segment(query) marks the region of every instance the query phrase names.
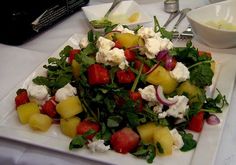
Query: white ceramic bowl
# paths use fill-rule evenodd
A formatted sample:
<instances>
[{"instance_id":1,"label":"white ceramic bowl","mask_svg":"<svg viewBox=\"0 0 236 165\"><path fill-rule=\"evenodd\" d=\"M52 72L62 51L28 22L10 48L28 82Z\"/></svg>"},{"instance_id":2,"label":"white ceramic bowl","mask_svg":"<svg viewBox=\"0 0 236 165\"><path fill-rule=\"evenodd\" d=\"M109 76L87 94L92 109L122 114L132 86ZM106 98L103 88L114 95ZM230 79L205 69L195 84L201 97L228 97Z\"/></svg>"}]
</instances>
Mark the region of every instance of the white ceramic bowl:
<instances>
[{"instance_id":1,"label":"white ceramic bowl","mask_svg":"<svg viewBox=\"0 0 236 165\"><path fill-rule=\"evenodd\" d=\"M223 21L235 26L236 26L236 1L234 0L228 0L230 1L225 1L208 5L197 9L195 9L187 13L187 16L188 20L192 27L193 31L195 34L195 36L208 45L208 46L216 48L225 48L236 47L236 29L234 30L226 30L225 28L219 29L213 27L207 24L207 22L211 21L216 22Z\"/></svg>"},{"instance_id":2,"label":"white ceramic bowl","mask_svg":"<svg viewBox=\"0 0 236 165\"><path fill-rule=\"evenodd\" d=\"M144 25L142 24L148 23L152 21L152 19L148 13L142 9L142 8L138 3L133 0L129 0L127 1L123 1L111 12L110 17L116 18L116 20L117 22L114 23L119 23L130 27L134 27L139 24L140 25ZM105 14L108 10L112 4L113 3L106 3L102 4L96 5L82 7L82 9L84 13L88 20L89 21L95 20L99 20L103 18ZM126 21L128 17L132 15L134 13L139 13L139 16L137 20L133 22L128 22Z\"/></svg>"}]
</instances>

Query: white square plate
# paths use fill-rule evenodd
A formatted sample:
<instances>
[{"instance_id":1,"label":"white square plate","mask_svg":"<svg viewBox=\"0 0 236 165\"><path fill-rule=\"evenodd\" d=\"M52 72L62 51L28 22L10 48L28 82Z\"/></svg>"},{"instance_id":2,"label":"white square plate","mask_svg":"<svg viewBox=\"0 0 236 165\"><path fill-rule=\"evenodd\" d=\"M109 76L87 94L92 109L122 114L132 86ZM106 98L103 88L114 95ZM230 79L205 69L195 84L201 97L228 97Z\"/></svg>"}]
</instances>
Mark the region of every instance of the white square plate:
<instances>
[{"instance_id":1,"label":"white square plate","mask_svg":"<svg viewBox=\"0 0 236 165\"><path fill-rule=\"evenodd\" d=\"M196 139L198 143L196 149L188 152L174 151L171 156L161 157L156 157L153 164L147 164L145 160L139 159L130 154L120 154L113 151L109 151L105 153L91 153L87 148L70 151L69 146L71 139L62 134L58 125L54 124L47 132L40 132L32 130L28 125L23 125L19 123L15 107L14 99L16 90L20 88L25 88L30 81L42 71L44 64L47 64L47 60L39 66L25 81L19 84L4 98L0 102L0 137L9 139L34 145L36 147L43 147L51 150L55 150L64 153L97 161L108 164L137 165L145 165L143 164L153 165L213 165L215 160L215 156L217 152L221 139L222 134L229 109L229 105L223 108L223 113L217 115L222 122L218 125L209 125L205 123L202 131L200 134L194 133L194 139ZM216 74L215 87L220 90L222 94L226 96L226 98L230 103L234 84L236 67L235 63L236 57L235 55L225 54L214 52L212 52L213 58L216 62L219 62L219 67ZM63 45L52 54L52 56L58 56L59 52L67 45L77 48L79 43L80 36L84 35L75 34L67 40Z\"/></svg>"},{"instance_id":2,"label":"white square plate","mask_svg":"<svg viewBox=\"0 0 236 165\"><path fill-rule=\"evenodd\" d=\"M152 21L152 18L141 8L139 4L132 0L130 1L122 1L122 2L118 4L118 6L114 8L110 15L111 18L117 23L129 26L131 28L138 24L141 25L148 23ZM102 19L111 6L113 4L111 3L105 3L103 4L95 5L82 7L82 9L89 22L93 20L98 20ZM132 14L137 13L135 12L139 13L139 17L138 17L137 21L131 22L128 21L128 19Z\"/></svg>"}]
</instances>

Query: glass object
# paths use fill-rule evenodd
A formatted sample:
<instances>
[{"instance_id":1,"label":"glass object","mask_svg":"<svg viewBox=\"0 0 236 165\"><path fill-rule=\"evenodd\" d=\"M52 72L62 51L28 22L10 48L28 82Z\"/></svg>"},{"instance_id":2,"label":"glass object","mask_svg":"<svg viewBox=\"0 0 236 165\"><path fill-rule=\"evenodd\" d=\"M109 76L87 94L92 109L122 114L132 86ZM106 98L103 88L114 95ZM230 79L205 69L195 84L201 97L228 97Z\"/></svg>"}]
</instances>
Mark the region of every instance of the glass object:
<instances>
[{"instance_id":1,"label":"glass object","mask_svg":"<svg viewBox=\"0 0 236 165\"><path fill-rule=\"evenodd\" d=\"M164 10L169 13L177 12L179 9L179 0L165 0L164 3Z\"/></svg>"}]
</instances>

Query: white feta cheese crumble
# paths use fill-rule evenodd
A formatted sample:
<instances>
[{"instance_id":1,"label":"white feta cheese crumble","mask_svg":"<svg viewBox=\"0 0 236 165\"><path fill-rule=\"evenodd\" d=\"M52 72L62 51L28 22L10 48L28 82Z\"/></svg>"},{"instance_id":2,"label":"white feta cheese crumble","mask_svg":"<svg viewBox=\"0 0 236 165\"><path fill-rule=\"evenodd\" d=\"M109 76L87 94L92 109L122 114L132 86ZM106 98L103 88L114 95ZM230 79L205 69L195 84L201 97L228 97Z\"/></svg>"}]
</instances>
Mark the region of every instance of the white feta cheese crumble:
<instances>
[{"instance_id":1,"label":"white feta cheese crumble","mask_svg":"<svg viewBox=\"0 0 236 165\"><path fill-rule=\"evenodd\" d=\"M163 108L163 104L161 104L157 103L153 108L153 112L157 113L161 113Z\"/></svg>"},{"instance_id":2,"label":"white feta cheese crumble","mask_svg":"<svg viewBox=\"0 0 236 165\"><path fill-rule=\"evenodd\" d=\"M183 147L184 143L182 137L178 132L176 129L172 129L170 132L173 138L174 145L174 149L179 149Z\"/></svg>"},{"instance_id":3,"label":"white feta cheese crumble","mask_svg":"<svg viewBox=\"0 0 236 165\"><path fill-rule=\"evenodd\" d=\"M143 38L144 39L150 38L154 37L156 33L154 32L153 28L147 27L142 27L137 31L137 35Z\"/></svg>"},{"instance_id":4,"label":"white feta cheese crumble","mask_svg":"<svg viewBox=\"0 0 236 165\"><path fill-rule=\"evenodd\" d=\"M163 111L165 112L158 113L158 118L165 118L167 116L167 112Z\"/></svg>"},{"instance_id":5,"label":"white feta cheese crumble","mask_svg":"<svg viewBox=\"0 0 236 165\"><path fill-rule=\"evenodd\" d=\"M102 37L100 36L97 41L96 45L100 51L101 49L105 50L109 50L115 46L115 43L114 42L110 40L105 38L106 37Z\"/></svg>"},{"instance_id":6,"label":"white feta cheese crumble","mask_svg":"<svg viewBox=\"0 0 236 165\"><path fill-rule=\"evenodd\" d=\"M108 50L104 50L103 49L99 50L96 54L96 58L95 56L96 59L96 62L99 63L107 64L107 57L106 57L108 53Z\"/></svg>"},{"instance_id":7,"label":"white feta cheese crumble","mask_svg":"<svg viewBox=\"0 0 236 165\"><path fill-rule=\"evenodd\" d=\"M147 38L149 39L145 39L145 47L147 51L146 53L145 51L145 56L146 54L147 58L152 59L154 59L156 55L160 50L161 43L160 40L159 40L155 38Z\"/></svg>"},{"instance_id":8,"label":"white feta cheese crumble","mask_svg":"<svg viewBox=\"0 0 236 165\"><path fill-rule=\"evenodd\" d=\"M171 71L170 72L171 77L175 79L179 82L181 82L185 81L190 78L190 73L188 69L183 63L179 62L177 62L175 68Z\"/></svg>"},{"instance_id":9,"label":"white feta cheese crumble","mask_svg":"<svg viewBox=\"0 0 236 165\"><path fill-rule=\"evenodd\" d=\"M47 99L48 95L48 90L47 86L43 85L38 85L32 82L32 83L29 84L27 89L28 95L40 103L41 102Z\"/></svg>"},{"instance_id":10,"label":"white feta cheese crumble","mask_svg":"<svg viewBox=\"0 0 236 165\"><path fill-rule=\"evenodd\" d=\"M162 33L159 32L155 33L155 34L153 38L160 39L161 38L161 34Z\"/></svg>"},{"instance_id":11,"label":"white feta cheese crumble","mask_svg":"<svg viewBox=\"0 0 236 165\"><path fill-rule=\"evenodd\" d=\"M96 62L101 63L108 65L114 66L118 65L120 69L124 70L127 65L128 67L128 61L127 61L125 56L124 51L123 49L113 48L114 49L107 51L109 50L105 50L101 49L98 53L97 51L96 58Z\"/></svg>"},{"instance_id":12,"label":"white feta cheese crumble","mask_svg":"<svg viewBox=\"0 0 236 165\"><path fill-rule=\"evenodd\" d=\"M114 31L120 31L122 33L127 33L134 34L134 31L127 28L125 28L121 25L120 24L116 26L113 30Z\"/></svg>"},{"instance_id":13,"label":"white feta cheese crumble","mask_svg":"<svg viewBox=\"0 0 236 165\"><path fill-rule=\"evenodd\" d=\"M139 88L138 91L140 92L142 99L143 99L150 102L157 102L156 93L156 91L154 85L149 85L147 86L143 89Z\"/></svg>"},{"instance_id":14,"label":"white feta cheese crumble","mask_svg":"<svg viewBox=\"0 0 236 165\"><path fill-rule=\"evenodd\" d=\"M147 58L151 59L155 58L155 57L161 50L170 49L173 47L173 44L169 39L165 38L164 39L159 37L160 38L156 37L154 39L154 37L152 38L148 38L144 40L145 42L146 53L145 51L144 53L146 54Z\"/></svg>"},{"instance_id":15,"label":"white feta cheese crumble","mask_svg":"<svg viewBox=\"0 0 236 165\"><path fill-rule=\"evenodd\" d=\"M89 149L93 152L104 152L109 150L110 149L110 145L106 146L105 147L104 140L96 140L94 141L89 141L89 143L87 145Z\"/></svg>"},{"instance_id":16,"label":"white feta cheese crumble","mask_svg":"<svg viewBox=\"0 0 236 165\"><path fill-rule=\"evenodd\" d=\"M165 38L159 38L161 39L160 50L169 49L173 48L173 44L169 39Z\"/></svg>"},{"instance_id":17,"label":"white feta cheese crumble","mask_svg":"<svg viewBox=\"0 0 236 165\"><path fill-rule=\"evenodd\" d=\"M183 118L187 109L189 108L188 103L189 99L187 97L183 96L174 96L173 98L169 98L169 100L177 100L177 102L169 107L170 108L166 111L168 115L168 116L172 116L176 118Z\"/></svg>"},{"instance_id":18,"label":"white feta cheese crumble","mask_svg":"<svg viewBox=\"0 0 236 165\"><path fill-rule=\"evenodd\" d=\"M79 45L81 49L84 48L86 48L89 43L87 36L85 37L84 37L80 40Z\"/></svg>"},{"instance_id":19,"label":"white feta cheese crumble","mask_svg":"<svg viewBox=\"0 0 236 165\"><path fill-rule=\"evenodd\" d=\"M118 66L122 69L126 69L124 68L126 64L128 64L127 60L126 62L126 58L124 52L124 50L123 49L113 48L113 49L109 51L107 55L107 60L109 64L110 62L110 65L120 65Z\"/></svg>"},{"instance_id":20,"label":"white feta cheese crumble","mask_svg":"<svg viewBox=\"0 0 236 165\"><path fill-rule=\"evenodd\" d=\"M71 96L75 96L77 93L77 92L76 88L72 86L72 85L68 83L69 84L67 84L63 87L57 90L55 94L55 99L58 103L59 102L66 99Z\"/></svg>"}]
</instances>

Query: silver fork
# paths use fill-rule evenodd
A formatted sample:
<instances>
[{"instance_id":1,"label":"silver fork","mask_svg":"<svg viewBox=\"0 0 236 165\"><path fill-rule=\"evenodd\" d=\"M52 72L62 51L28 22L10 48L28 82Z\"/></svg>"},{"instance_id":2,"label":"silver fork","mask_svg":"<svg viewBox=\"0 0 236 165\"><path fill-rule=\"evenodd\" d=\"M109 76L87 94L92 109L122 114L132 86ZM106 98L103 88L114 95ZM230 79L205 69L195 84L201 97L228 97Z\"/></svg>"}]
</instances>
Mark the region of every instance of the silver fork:
<instances>
[{"instance_id":1,"label":"silver fork","mask_svg":"<svg viewBox=\"0 0 236 165\"><path fill-rule=\"evenodd\" d=\"M167 27L172 20L174 20L174 17L175 19L180 12L179 9L178 11L171 13L168 19L163 26L165 29Z\"/></svg>"},{"instance_id":2,"label":"silver fork","mask_svg":"<svg viewBox=\"0 0 236 165\"><path fill-rule=\"evenodd\" d=\"M187 12L188 12L192 9L188 8L186 8L180 11L180 16L173 28L172 32L174 37L176 36L177 38L180 34L178 30L178 27L180 23L185 17Z\"/></svg>"},{"instance_id":3,"label":"silver fork","mask_svg":"<svg viewBox=\"0 0 236 165\"><path fill-rule=\"evenodd\" d=\"M189 37L189 38L193 37L192 27L189 25L188 25L187 29L180 34L184 37Z\"/></svg>"},{"instance_id":4,"label":"silver fork","mask_svg":"<svg viewBox=\"0 0 236 165\"><path fill-rule=\"evenodd\" d=\"M177 35L173 35L173 39L178 40L191 40L192 39L194 35L192 31L192 29L190 25L189 24L185 31L184 30L181 34Z\"/></svg>"}]
</instances>

